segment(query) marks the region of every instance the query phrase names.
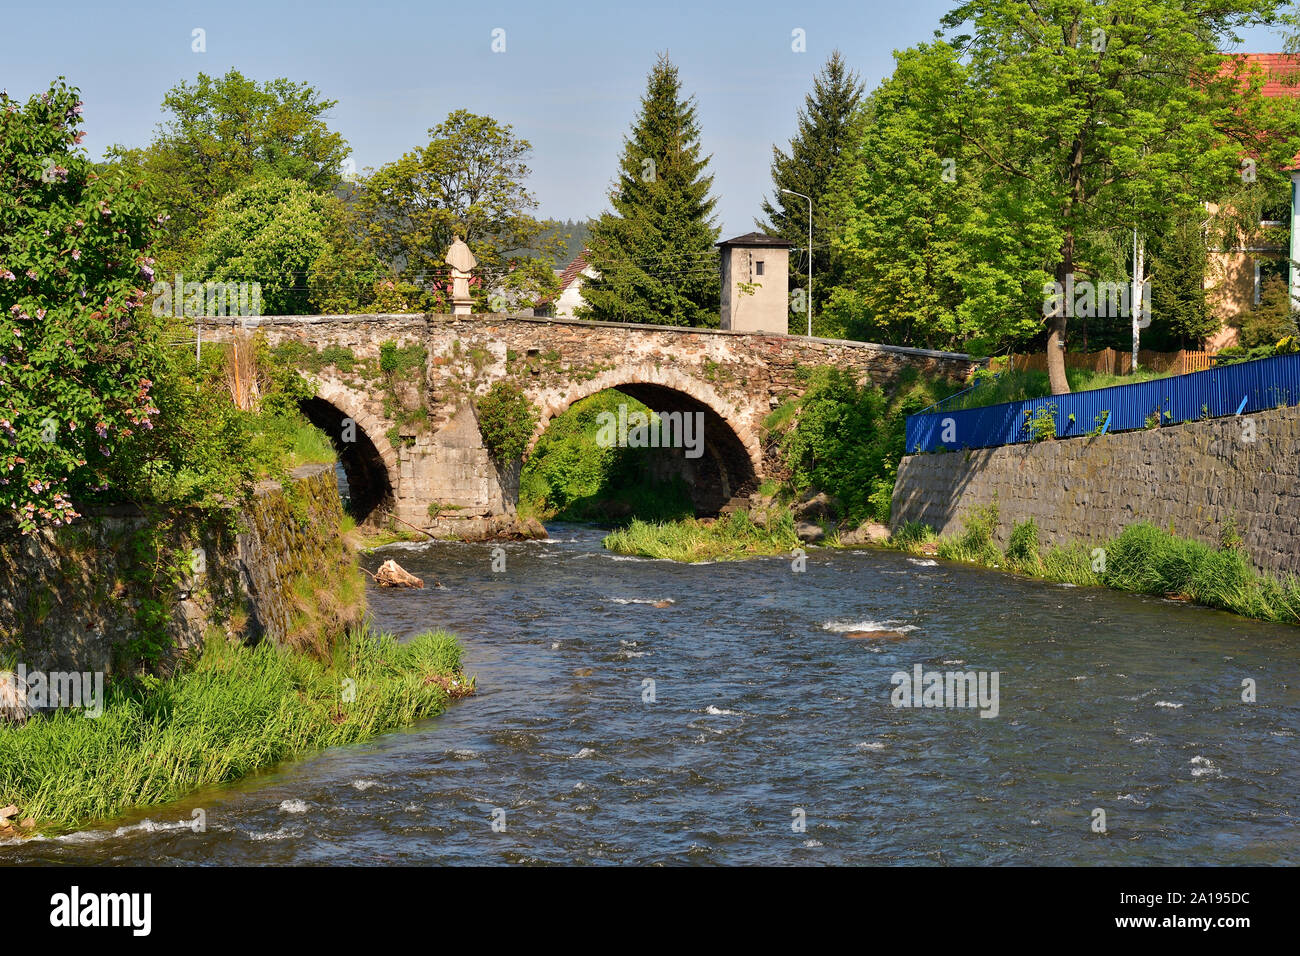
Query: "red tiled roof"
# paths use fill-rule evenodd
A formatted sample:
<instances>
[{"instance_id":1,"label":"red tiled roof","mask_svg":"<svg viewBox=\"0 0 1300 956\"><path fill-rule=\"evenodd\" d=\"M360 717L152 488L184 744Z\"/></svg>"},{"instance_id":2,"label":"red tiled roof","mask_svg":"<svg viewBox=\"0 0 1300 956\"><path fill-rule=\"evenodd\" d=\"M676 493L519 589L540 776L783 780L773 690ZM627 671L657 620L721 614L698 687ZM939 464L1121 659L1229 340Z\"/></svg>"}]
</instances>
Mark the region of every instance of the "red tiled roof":
<instances>
[{"instance_id":1,"label":"red tiled roof","mask_svg":"<svg viewBox=\"0 0 1300 956\"><path fill-rule=\"evenodd\" d=\"M543 298L537 302L538 307L545 306L554 301L577 279L588 266L586 255L588 249L584 248L565 269L561 274L559 292L556 296Z\"/></svg>"},{"instance_id":2,"label":"red tiled roof","mask_svg":"<svg viewBox=\"0 0 1300 956\"><path fill-rule=\"evenodd\" d=\"M588 266L586 256L587 250L584 248L565 269L560 278L560 291L562 292L566 290Z\"/></svg>"},{"instance_id":3,"label":"red tiled roof","mask_svg":"<svg viewBox=\"0 0 1300 956\"><path fill-rule=\"evenodd\" d=\"M1257 67L1263 71L1266 78L1261 90L1262 95L1270 97L1300 96L1300 54L1272 53L1244 53L1242 54L1228 54L1225 59L1242 64L1242 73L1248 75L1253 67Z\"/></svg>"},{"instance_id":4,"label":"red tiled roof","mask_svg":"<svg viewBox=\"0 0 1300 956\"><path fill-rule=\"evenodd\" d=\"M1264 81L1259 91L1264 97L1279 98L1300 96L1300 54L1274 53L1236 53L1225 54L1220 76L1235 71L1247 82L1253 82L1252 74L1258 69L1264 73ZM1289 171L1300 169L1300 154L1297 154L1293 161L1282 169Z\"/></svg>"}]
</instances>

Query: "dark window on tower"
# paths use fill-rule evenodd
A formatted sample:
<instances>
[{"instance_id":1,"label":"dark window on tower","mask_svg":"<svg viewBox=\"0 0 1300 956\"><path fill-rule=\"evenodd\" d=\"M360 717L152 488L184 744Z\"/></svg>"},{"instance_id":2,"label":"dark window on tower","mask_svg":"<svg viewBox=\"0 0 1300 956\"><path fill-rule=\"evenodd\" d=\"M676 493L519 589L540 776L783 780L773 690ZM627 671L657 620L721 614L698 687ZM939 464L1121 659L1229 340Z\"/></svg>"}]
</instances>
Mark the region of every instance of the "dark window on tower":
<instances>
[{"instance_id":1,"label":"dark window on tower","mask_svg":"<svg viewBox=\"0 0 1300 956\"><path fill-rule=\"evenodd\" d=\"M764 263L761 259L754 262L755 268L755 275L764 275Z\"/></svg>"}]
</instances>

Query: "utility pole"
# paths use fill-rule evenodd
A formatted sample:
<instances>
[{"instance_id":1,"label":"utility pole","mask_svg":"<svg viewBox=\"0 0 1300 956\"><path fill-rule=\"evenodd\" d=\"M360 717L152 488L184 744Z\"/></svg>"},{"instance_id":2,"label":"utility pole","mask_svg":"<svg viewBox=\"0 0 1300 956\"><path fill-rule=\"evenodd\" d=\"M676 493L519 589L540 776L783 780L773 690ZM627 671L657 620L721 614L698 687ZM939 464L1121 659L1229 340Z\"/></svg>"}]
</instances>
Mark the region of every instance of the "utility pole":
<instances>
[{"instance_id":1,"label":"utility pole","mask_svg":"<svg viewBox=\"0 0 1300 956\"><path fill-rule=\"evenodd\" d=\"M813 259L812 228L813 224L812 201L809 196L789 189L782 188L781 192L791 194L805 199L808 204L808 296L807 309L808 313L807 336L812 337L813 299Z\"/></svg>"},{"instance_id":2,"label":"utility pole","mask_svg":"<svg viewBox=\"0 0 1300 956\"><path fill-rule=\"evenodd\" d=\"M1145 243L1139 244L1137 228L1133 229L1133 249L1130 312L1132 324L1132 373L1136 374L1138 367L1139 339L1142 324L1142 290L1144 283L1144 263Z\"/></svg>"}]
</instances>

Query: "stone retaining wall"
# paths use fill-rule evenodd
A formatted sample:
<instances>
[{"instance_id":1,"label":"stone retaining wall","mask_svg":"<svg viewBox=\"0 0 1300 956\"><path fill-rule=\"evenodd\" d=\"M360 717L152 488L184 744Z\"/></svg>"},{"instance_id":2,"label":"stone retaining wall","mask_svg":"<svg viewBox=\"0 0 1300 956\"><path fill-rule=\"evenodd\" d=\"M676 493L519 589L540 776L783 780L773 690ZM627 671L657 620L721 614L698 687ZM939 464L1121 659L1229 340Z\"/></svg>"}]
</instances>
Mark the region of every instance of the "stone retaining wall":
<instances>
[{"instance_id":1,"label":"stone retaining wall","mask_svg":"<svg viewBox=\"0 0 1300 956\"><path fill-rule=\"evenodd\" d=\"M163 524L132 508L99 509L71 526L24 537L15 533L0 539L0 665L24 663L29 670L110 671L139 665L139 642L152 620L160 622L156 642L166 648L159 662L163 665L200 643L210 627L251 642L263 638L287 643L312 645L320 639L314 629L356 623L363 609L337 596L350 590L348 576L359 576L354 558L338 536L341 507L331 466L313 466L298 470L288 491L271 482L260 484L248 505L239 510L233 535L227 523L194 513L174 514Z\"/></svg>"},{"instance_id":2,"label":"stone retaining wall","mask_svg":"<svg viewBox=\"0 0 1300 956\"><path fill-rule=\"evenodd\" d=\"M1256 567L1279 575L1300 573L1300 408L1280 408L1248 416L1218 419L1118 434L904 457L894 491L891 524L895 528L907 521L921 521L945 536L961 530L964 517L976 508L998 502L1002 541L1015 523L1033 517L1045 543L1106 540L1141 520L1216 545L1226 523L1232 519Z\"/></svg>"}]
</instances>

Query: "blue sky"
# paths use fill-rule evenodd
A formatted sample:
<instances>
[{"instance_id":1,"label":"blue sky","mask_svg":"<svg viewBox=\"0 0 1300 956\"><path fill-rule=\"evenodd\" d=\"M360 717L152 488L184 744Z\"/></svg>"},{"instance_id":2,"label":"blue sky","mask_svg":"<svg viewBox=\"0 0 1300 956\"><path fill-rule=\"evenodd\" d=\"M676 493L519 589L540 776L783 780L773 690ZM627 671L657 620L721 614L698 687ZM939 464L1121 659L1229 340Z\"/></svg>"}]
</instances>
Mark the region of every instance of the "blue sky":
<instances>
[{"instance_id":1,"label":"blue sky","mask_svg":"<svg viewBox=\"0 0 1300 956\"><path fill-rule=\"evenodd\" d=\"M601 212L622 144L657 52L666 50L679 67L685 89L697 97L704 149L711 154L722 237L750 231L770 182L771 145L788 141L804 96L831 49L839 48L870 89L892 71L892 51L929 39L954 0L922 0L888 3L837 0L619 3L557 2L338 2L173 2L161 4L72 0L46 10L25 4L23 17L5 13L0 41L0 84L23 99L62 73L82 89L86 105L86 150L97 158L111 142L144 146L161 117L160 105L166 90L200 72L219 75L233 67L260 81L280 76L310 83L337 103L328 120L350 143L357 168L376 167L427 141L427 131L457 107L491 115L533 143L531 188L545 216L581 219ZM1250 35L1243 49L1278 50L1281 40L1266 30ZM191 51L193 29L206 30L206 53ZM505 53L492 53L492 30L505 29ZM794 29L806 31L806 53L791 51Z\"/></svg>"}]
</instances>

